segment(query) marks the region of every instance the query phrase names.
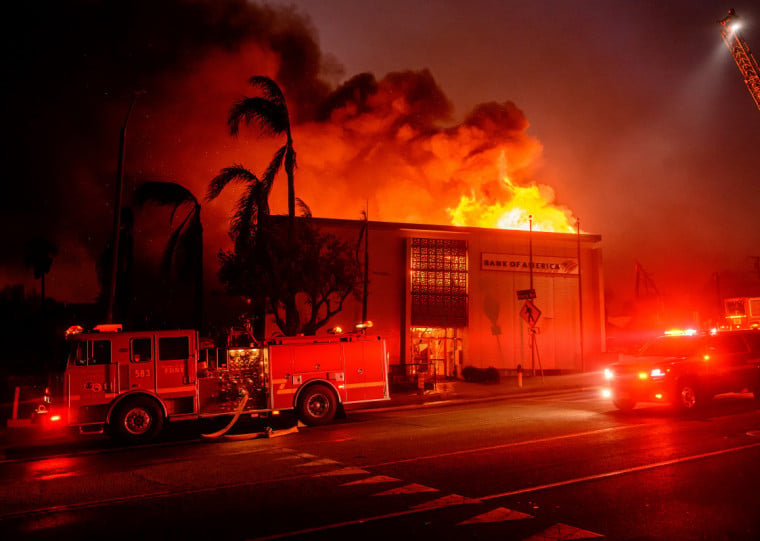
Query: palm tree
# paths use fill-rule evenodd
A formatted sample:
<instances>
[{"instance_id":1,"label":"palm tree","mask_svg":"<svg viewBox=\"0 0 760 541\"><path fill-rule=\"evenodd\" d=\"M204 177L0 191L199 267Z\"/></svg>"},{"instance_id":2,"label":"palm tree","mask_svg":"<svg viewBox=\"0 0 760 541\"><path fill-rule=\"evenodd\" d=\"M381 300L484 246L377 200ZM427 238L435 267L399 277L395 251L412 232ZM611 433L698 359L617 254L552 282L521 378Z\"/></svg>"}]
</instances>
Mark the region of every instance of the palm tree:
<instances>
[{"instance_id":1,"label":"palm tree","mask_svg":"<svg viewBox=\"0 0 760 541\"><path fill-rule=\"evenodd\" d=\"M230 111L228 118L228 125L231 135L236 136L239 131L239 125L242 119L247 124L254 120L263 132L275 136L285 135L286 139L285 144L275 153L275 157L270 164L270 169L274 166L274 174L284 165L288 180L288 206L289 232L292 233L295 216L295 200L294 173L296 166L296 154L293 143L288 109L284 95L278 85L271 78L264 76L253 76L248 80L252 86L261 90L263 96L245 97L235 104Z\"/></svg>"},{"instance_id":2,"label":"palm tree","mask_svg":"<svg viewBox=\"0 0 760 541\"><path fill-rule=\"evenodd\" d=\"M263 179L259 179L255 174L239 164L221 170L219 174L211 180L206 198L208 202L218 197L227 185L234 182L247 184L247 188L238 201L231 227L231 233L235 243L235 251L243 251L250 247L251 238L263 239L265 224L270 213L269 203L268 199L279 162L281 162L284 149L280 149L276 154L265 174ZM256 225L256 236L253 229Z\"/></svg>"},{"instance_id":3,"label":"palm tree","mask_svg":"<svg viewBox=\"0 0 760 541\"><path fill-rule=\"evenodd\" d=\"M41 284L41 302L44 307L45 301L45 275L48 274L51 268L54 256L57 255L57 248L52 242L45 238L40 236L36 236L28 241L25 247L26 251L25 260L27 269L32 268L35 278L40 280Z\"/></svg>"},{"instance_id":4,"label":"palm tree","mask_svg":"<svg viewBox=\"0 0 760 541\"><path fill-rule=\"evenodd\" d=\"M267 252L266 248L268 241L267 224L270 213L269 198L274 178L286 151L283 146L275 155L263 178L259 179L255 174L239 164L221 170L220 174L211 180L206 199L210 201L218 197L227 185L234 182L247 184L247 188L238 201L231 227L231 232L235 245L235 253L242 258L247 254L252 254L252 260L262 269ZM253 301L253 332L256 339L263 340L265 331L266 299L259 294Z\"/></svg>"},{"instance_id":5,"label":"palm tree","mask_svg":"<svg viewBox=\"0 0 760 541\"><path fill-rule=\"evenodd\" d=\"M171 207L170 223L174 221L175 216L180 209L187 210L185 215L171 233L163 254L162 267L167 277L171 271L172 263L176 263L180 275L192 275L194 284L194 327L200 331L203 320L203 231L201 219L201 205L192 193L184 187L176 183L148 181L142 184L135 190L135 200L140 207L150 203Z\"/></svg>"}]
</instances>

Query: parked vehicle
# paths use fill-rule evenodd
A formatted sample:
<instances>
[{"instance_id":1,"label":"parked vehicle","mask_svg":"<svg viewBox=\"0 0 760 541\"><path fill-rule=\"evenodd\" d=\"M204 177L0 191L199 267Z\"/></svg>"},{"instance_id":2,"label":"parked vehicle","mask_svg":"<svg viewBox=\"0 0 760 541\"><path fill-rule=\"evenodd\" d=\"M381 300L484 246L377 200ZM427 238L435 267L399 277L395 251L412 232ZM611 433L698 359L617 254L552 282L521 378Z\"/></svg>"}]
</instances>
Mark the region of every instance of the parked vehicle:
<instances>
[{"instance_id":1,"label":"parked vehicle","mask_svg":"<svg viewBox=\"0 0 760 541\"><path fill-rule=\"evenodd\" d=\"M634 356L622 359L604 370L606 383L604 394L612 399L615 406L622 410L631 410L638 402L664 402L673 404L678 410L692 410L718 394L747 391L753 392L756 399L760 401L760 330L741 330L709 333L683 332L671 332L648 343Z\"/></svg>"}]
</instances>

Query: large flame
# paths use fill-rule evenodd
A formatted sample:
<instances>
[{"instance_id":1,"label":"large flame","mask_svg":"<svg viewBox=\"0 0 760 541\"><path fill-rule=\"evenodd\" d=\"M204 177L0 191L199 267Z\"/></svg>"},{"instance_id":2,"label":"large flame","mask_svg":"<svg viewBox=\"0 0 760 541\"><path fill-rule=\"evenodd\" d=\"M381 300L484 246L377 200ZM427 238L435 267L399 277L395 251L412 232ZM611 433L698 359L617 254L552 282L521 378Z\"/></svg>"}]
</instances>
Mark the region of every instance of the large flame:
<instances>
[{"instance_id":1,"label":"large flame","mask_svg":"<svg viewBox=\"0 0 760 541\"><path fill-rule=\"evenodd\" d=\"M544 185L519 186L514 184L506 171L506 155L502 152L500 168L503 172L502 176L504 192L507 197L506 201L490 201L488 196L480 194L462 195L456 208L447 208L452 225L519 230L530 230L552 232L575 233L576 229L573 223L572 213L567 209L554 204L555 194L551 187Z\"/></svg>"}]
</instances>

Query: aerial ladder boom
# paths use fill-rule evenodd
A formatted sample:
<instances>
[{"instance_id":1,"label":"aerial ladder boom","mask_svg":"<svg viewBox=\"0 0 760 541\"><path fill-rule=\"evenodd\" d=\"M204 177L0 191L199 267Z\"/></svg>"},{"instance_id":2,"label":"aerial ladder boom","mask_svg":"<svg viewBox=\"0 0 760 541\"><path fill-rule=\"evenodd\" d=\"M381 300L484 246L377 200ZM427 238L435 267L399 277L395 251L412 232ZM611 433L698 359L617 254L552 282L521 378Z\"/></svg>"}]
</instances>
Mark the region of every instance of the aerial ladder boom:
<instances>
[{"instance_id":1,"label":"aerial ladder boom","mask_svg":"<svg viewBox=\"0 0 760 541\"><path fill-rule=\"evenodd\" d=\"M747 44L739 32L740 20L736 14L734 9L730 9L727 17L717 22L721 25L721 34L724 41L732 55L744 79L746 85L758 109L760 109L760 69L757 62Z\"/></svg>"}]
</instances>

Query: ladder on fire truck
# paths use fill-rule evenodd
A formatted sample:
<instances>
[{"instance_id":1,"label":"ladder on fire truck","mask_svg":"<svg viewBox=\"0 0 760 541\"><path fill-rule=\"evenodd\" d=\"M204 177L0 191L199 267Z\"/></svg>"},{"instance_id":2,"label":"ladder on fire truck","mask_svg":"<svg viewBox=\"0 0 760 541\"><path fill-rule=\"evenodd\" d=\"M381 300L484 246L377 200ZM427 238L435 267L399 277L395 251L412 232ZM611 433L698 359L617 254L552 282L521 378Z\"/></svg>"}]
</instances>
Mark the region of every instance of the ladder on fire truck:
<instances>
[{"instance_id":1,"label":"ladder on fire truck","mask_svg":"<svg viewBox=\"0 0 760 541\"><path fill-rule=\"evenodd\" d=\"M730 9L727 16L718 22L721 26L721 35L725 43L732 55L744 79L746 85L758 109L760 109L760 69L748 45L739 32L740 24L740 19L736 14L734 9Z\"/></svg>"}]
</instances>

